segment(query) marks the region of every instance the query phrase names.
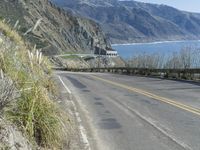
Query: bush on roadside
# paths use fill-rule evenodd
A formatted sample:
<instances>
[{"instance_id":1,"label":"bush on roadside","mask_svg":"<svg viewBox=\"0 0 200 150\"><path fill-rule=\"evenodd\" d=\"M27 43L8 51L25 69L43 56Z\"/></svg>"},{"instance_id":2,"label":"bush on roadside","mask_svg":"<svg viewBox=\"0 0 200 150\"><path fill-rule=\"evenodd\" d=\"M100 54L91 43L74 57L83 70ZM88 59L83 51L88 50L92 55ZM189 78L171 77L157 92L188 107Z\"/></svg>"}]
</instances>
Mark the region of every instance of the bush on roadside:
<instances>
[{"instance_id":1,"label":"bush on roadside","mask_svg":"<svg viewBox=\"0 0 200 150\"><path fill-rule=\"evenodd\" d=\"M13 111L9 111L9 118L19 126L23 128L27 135L31 138L32 141L36 141L40 146L44 147L53 148L57 148L61 146L62 134L61 130L62 126L61 122L60 121L61 114L58 110L53 102L49 98L47 90L43 87L38 84L40 83L36 83L32 89L26 91L22 91L21 96L17 102L16 106L11 110Z\"/></svg>"},{"instance_id":2,"label":"bush on roadside","mask_svg":"<svg viewBox=\"0 0 200 150\"><path fill-rule=\"evenodd\" d=\"M58 109L56 103L52 100L54 94L56 93L56 89L53 82L51 78L51 72L50 65L47 58L43 57L39 50L27 48L26 44L24 42L17 32L13 30L7 25L0 20L0 32L4 33L0 36L4 40L0 45L0 69L6 76L10 78L14 84L15 92L19 93L19 98L16 98L16 102L9 105L6 110L7 118L14 122L29 138L33 143L36 143L40 146L49 149L61 149L63 142L64 138L67 138L67 132L65 128L64 129L64 124L68 123L66 118L63 118L62 112Z\"/></svg>"}]
</instances>

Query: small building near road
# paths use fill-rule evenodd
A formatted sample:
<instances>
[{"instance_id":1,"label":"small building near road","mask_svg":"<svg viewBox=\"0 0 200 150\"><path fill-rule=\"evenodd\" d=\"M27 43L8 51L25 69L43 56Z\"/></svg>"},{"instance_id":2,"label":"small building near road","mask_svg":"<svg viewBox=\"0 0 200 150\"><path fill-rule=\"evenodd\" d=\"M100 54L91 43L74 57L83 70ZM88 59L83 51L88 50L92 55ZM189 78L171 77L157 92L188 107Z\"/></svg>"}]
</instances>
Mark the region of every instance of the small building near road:
<instances>
[{"instance_id":1,"label":"small building near road","mask_svg":"<svg viewBox=\"0 0 200 150\"><path fill-rule=\"evenodd\" d=\"M106 56L111 57L117 57L118 55L117 51L113 51L115 50L111 51L106 51Z\"/></svg>"},{"instance_id":2,"label":"small building near road","mask_svg":"<svg viewBox=\"0 0 200 150\"><path fill-rule=\"evenodd\" d=\"M94 54L97 55L105 56L110 57L117 57L118 56L118 52L116 50L109 48L104 49L97 47L95 47L95 49Z\"/></svg>"}]
</instances>

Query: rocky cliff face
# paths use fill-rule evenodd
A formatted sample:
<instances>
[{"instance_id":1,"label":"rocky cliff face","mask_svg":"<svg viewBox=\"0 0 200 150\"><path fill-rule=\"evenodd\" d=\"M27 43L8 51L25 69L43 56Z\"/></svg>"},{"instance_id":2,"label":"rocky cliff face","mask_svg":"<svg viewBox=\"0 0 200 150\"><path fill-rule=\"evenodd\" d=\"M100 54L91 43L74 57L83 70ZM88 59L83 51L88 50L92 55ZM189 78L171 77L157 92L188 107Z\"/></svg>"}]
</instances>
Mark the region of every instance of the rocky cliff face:
<instances>
[{"instance_id":1,"label":"rocky cliff face","mask_svg":"<svg viewBox=\"0 0 200 150\"><path fill-rule=\"evenodd\" d=\"M107 35L111 39L112 43L142 42L154 41L161 40L171 40L194 39L200 39L200 14L190 13L181 11L171 7L163 5L147 4L129 0L125 1L111 0L98 0L98 2L95 0L78 0L74 1L66 0L52 0L56 3L67 10L71 10L82 16L90 18L96 21L100 24Z\"/></svg>"},{"instance_id":2,"label":"rocky cliff face","mask_svg":"<svg viewBox=\"0 0 200 150\"><path fill-rule=\"evenodd\" d=\"M23 35L25 33L24 37L30 41L30 43L35 43L39 49L40 47L46 55L51 55L74 51L77 51L82 53L86 51L91 51L97 46L101 48L111 47L107 39L103 33L99 25L94 22L94 21L80 17L75 16L69 11L64 11L53 4L47 0L0 0L0 20L5 18L7 22L8 21L14 26L15 23L19 21L18 28Z\"/></svg>"}]
</instances>

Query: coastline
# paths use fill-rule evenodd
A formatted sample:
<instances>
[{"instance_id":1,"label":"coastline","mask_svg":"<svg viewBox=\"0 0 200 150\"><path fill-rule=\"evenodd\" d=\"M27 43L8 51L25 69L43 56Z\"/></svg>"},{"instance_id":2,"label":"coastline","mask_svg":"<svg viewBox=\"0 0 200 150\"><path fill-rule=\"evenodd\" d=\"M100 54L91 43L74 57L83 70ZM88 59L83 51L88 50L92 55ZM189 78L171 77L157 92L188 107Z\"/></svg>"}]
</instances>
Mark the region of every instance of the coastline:
<instances>
[{"instance_id":1,"label":"coastline","mask_svg":"<svg viewBox=\"0 0 200 150\"><path fill-rule=\"evenodd\" d=\"M188 41L189 42L193 42L191 41L198 42L196 41L200 42L200 38L199 40L182 40L168 41L162 41L148 42L144 43L146 42L142 43L129 43L115 44L111 44L111 46L121 46L136 45L148 45L155 44L170 43L180 43Z\"/></svg>"}]
</instances>

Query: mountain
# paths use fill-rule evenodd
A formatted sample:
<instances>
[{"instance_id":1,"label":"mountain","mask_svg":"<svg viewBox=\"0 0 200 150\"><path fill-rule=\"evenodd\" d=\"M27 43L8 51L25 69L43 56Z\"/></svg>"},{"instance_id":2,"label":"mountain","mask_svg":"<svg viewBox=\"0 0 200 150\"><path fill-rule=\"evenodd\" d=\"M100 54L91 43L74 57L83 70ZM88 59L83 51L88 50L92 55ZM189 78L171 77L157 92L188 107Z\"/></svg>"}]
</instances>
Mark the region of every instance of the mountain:
<instances>
[{"instance_id":1,"label":"mountain","mask_svg":"<svg viewBox=\"0 0 200 150\"><path fill-rule=\"evenodd\" d=\"M161 5L151 4L133 1L102 0L51 0L55 3L66 10L70 10L77 14L77 15L86 17L92 19L100 24L103 29L108 37L110 38L112 43L142 42L166 40L172 40L195 39L200 39L200 14L181 11L177 9L165 5Z\"/></svg>"},{"instance_id":2,"label":"mountain","mask_svg":"<svg viewBox=\"0 0 200 150\"><path fill-rule=\"evenodd\" d=\"M0 19L4 19L12 26L18 24L18 29L21 34L26 39L32 44L36 44L37 48L41 48L44 54L49 55L59 54L68 52L77 51L82 53L91 51L97 46L103 49L109 48L111 47L110 43L102 31L100 26L90 19L86 19L82 17L74 15L71 11L66 11L58 7L50 1L46 0L36 0L32 1L28 0L0 0Z\"/></svg>"}]
</instances>

